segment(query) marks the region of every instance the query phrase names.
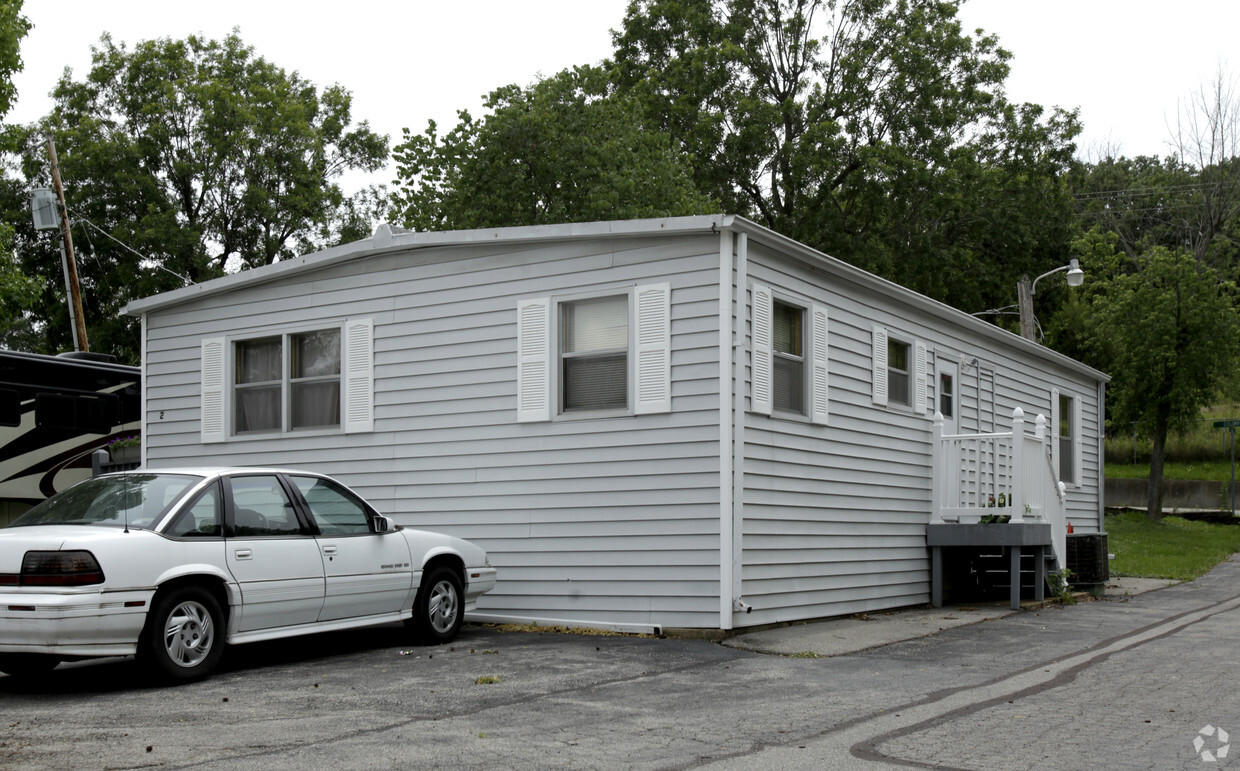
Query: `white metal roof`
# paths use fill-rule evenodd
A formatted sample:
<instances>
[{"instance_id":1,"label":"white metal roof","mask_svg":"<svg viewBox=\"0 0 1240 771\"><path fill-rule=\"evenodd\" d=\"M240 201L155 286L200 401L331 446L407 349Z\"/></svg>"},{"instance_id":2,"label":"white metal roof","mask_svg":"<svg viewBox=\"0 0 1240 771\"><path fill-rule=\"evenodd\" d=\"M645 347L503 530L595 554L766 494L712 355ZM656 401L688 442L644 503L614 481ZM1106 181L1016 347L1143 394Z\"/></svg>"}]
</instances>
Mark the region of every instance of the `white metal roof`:
<instances>
[{"instance_id":1,"label":"white metal roof","mask_svg":"<svg viewBox=\"0 0 1240 771\"><path fill-rule=\"evenodd\" d=\"M289 275L387 253L435 247L551 241L584 240L621 236L716 233L724 229L743 234L792 258L807 262L835 277L895 298L920 310L1102 382L1109 382L1109 375L971 315L844 262L744 218L733 215L716 214L678 217L452 231L414 232L381 224L369 238L130 302L122 312L137 316L248 286L277 281Z\"/></svg>"}]
</instances>

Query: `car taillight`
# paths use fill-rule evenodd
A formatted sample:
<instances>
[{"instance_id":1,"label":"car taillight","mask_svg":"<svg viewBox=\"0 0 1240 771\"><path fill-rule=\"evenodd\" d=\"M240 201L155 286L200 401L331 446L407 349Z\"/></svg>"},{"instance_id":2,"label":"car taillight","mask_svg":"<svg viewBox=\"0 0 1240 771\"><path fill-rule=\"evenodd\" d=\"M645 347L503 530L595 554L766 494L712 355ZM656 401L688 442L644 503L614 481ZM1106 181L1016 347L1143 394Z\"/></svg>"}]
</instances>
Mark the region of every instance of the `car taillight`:
<instances>
[{"instance_id":1,"label":"car taillight","mask_svg":"<svg viewBox=\"0 0 1240 771\"><path fill-rule=\"evenodd\" d=\"M24 557L21 571L20 584L26 586L78 586L102 583L105 577L100 566L93 554L88 551L28 551Z\"/></svg>"}]
</instances>

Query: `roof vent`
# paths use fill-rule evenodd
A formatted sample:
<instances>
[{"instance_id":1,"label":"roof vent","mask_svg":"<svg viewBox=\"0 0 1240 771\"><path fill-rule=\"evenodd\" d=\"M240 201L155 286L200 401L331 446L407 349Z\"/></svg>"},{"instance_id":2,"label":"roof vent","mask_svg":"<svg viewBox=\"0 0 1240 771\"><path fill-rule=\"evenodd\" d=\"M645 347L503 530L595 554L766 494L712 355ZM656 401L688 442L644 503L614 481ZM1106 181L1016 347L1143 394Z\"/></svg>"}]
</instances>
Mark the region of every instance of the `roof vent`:
<instances>
[{"instance_id":1,"label":"roof vent","mask_svg":"<svg viewBox=\"0 0 1240 771\"><path fill-rule=\"evenodd\" d=\"M385 248L391 245L393 240L393 236L391 226L385 223L383 223L377 226L372 237L372 242L375 247L380 248Z\"/></svg>"}]
</instances>

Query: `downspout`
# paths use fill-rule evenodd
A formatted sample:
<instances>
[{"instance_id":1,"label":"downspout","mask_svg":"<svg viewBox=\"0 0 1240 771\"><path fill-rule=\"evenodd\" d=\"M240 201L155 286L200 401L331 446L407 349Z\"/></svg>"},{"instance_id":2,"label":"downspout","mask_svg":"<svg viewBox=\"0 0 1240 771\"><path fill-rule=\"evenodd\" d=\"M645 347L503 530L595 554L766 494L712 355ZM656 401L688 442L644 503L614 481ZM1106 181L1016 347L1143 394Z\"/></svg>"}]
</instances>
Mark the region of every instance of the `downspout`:
<instances>
[{"instance_id":1,"label":"downspout","mask_svg":"<svg viewBox=\"0 0 1240 771\"><path fill-rule=\"evenodd\" d=\"M732 589L735 567L732 557L735 534L733 523L734 511L734 473L732 395L732 355L734 331L732 308L733 296L732 290L733 234L728 228L720 231L719 254L719 307L718 311L719 351L719 436L720 550L719 629L732 630Z\"/></svg>"},{"instance_id":2,"label":"downspout","mask_svg":"<svg viewBox=\"0 0 1240 771\"><path fill-rule=\"evenodd\" d=\"M746 312L748 292L747 261L747 233L739 233L736 242L736 270L733 357L733 385L734 395L733 421L733 492L732 527L734 535L732 546L733 578L730 596L735 598L734 611L751 612L752 608L743 602L741 595L742 589L745 453L746 343L745 330L748 317Z\"/></svg>"}]
</instances>

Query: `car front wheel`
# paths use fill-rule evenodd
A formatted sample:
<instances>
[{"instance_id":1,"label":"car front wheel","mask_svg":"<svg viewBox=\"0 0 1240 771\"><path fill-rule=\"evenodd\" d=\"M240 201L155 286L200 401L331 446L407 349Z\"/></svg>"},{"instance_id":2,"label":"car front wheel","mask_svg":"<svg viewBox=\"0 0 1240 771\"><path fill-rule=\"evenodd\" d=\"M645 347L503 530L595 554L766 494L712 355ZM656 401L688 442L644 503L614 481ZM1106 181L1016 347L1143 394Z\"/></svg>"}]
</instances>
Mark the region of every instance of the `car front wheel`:
<instances>
[{"instance_id":1,"label":"car front wheel","mask_svg":"<svg viewBox=\"0 0 1240 771\"><path fill-rule=\"evenodd\" d=\"M464 608L462 583L458 573L449 567L439 566L429 572L419 590L410 624L424 641L434 644L447 643L455 638L463 622Z\"/></svg>"},{"instance_id":2,"label":"car front wheel","mask_svg":"<svg viewBox=\"0 0 1240 771\"><path fill-rule=\"evenodd\" d=\"M156 675L164 679L177 682L188 682L206 677L222 656L224 637L224 623L222 611L215 597L201 587L185 586L158 594L148 620L140 649L140 656Z\"/></svg>"}]
</instances>

